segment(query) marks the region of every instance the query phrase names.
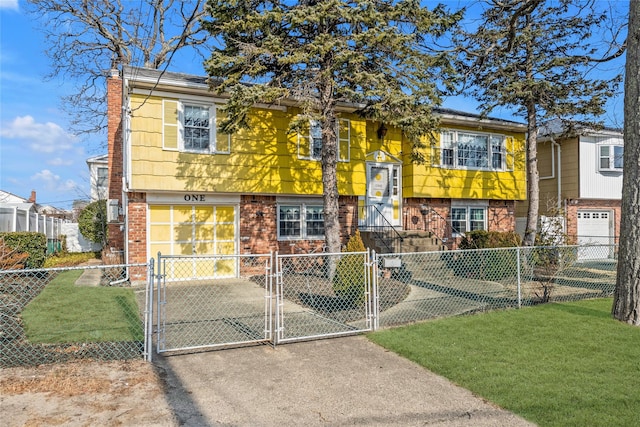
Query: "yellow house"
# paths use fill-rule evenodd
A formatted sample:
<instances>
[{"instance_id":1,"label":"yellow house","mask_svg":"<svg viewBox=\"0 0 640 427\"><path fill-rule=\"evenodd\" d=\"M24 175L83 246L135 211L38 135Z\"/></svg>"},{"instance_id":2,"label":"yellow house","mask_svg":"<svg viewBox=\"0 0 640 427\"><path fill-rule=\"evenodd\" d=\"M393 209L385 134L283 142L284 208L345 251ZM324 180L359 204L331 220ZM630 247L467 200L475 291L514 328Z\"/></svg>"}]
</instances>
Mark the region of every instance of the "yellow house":
<instances>
[{"instance_id":1,"label":"yellow house","mask_svg":"<svg viewBox=\"0 0 640 427\"><path fill-rule=\"evenodd\" d=\"M110 246L125 251L127 262L143 262L159 253L170 255L263 253L273 251L284 253L306 252L321 246L324 236L319 124L312 122L296 133L289 130L291 120L299 113L294 103L278 105L255 105L250 115L251 128L228 136L218 130L226 99L209 92L205 77L138 68L125 67L108 80L109 128L109 205L112 210L110 226ZM472 229L515 230L514 204L525 198L524 124L447 110L438 111L441 128L423 151L424 162L417 164L410 161L411 146L399 130L359 117L354 106L344 105L338 110L339 160L337 168L343 241L358 229L366 230L383 226L401 232L429 231L441 238L454 238Z\"/></svg>"}]
</instances>

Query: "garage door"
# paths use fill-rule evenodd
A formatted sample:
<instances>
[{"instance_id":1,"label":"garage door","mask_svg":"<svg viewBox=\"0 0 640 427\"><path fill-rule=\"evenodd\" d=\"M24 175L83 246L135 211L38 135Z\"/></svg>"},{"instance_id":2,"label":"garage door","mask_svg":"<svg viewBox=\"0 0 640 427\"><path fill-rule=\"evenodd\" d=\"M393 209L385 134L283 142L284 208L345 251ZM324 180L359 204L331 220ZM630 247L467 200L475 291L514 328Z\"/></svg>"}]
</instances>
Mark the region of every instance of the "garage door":
<instances>
[{"instance_id":1,"label":"garage door","mask_svg":"<svg viewBox=\"0 0 640 427\"><path fill-rule=\"evenodd\" d=\"M585 210L578 210L577 215L578 245L609 245L613 243L611 225L612 213L609 211ZM613 248L603 247L589 247L580 250L579 259L595 259L610 258Z\"/></svg>"},{"instance_id":2,"label":"garage door","mask_svg":"<svg viewBox=\"0 0 640 427\"><path fill-rule=\"evenodd\" d=\"M193 258L177 260L169 264L171 268L165 273L173 279L234 277L236 273L236 259L211 258L210 255L230 255L237 254L237 206L211 206L149 205L149 243L150 257L155 257L159 251L163 255L193 255Z\"/></svg>"}]
</instances>

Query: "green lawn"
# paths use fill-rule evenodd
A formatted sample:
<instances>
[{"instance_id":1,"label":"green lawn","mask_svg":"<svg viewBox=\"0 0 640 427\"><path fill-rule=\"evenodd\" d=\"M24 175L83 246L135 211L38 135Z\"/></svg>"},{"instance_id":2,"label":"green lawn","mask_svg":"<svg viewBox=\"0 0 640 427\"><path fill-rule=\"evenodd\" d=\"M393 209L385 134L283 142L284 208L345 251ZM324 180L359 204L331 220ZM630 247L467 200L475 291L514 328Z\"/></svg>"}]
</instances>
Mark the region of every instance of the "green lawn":
<instances>
[{"instance_id":1,"label":"green lawn","mask_svg":"<svg viewBox=\"0 0 640 427\"><path fill-rule=\"evenodd\" d=\"M139 341L143 339L143 333L135 297L132 289L112 287L85 287L75 286L74 283L81 274L82 270L61 272L37 297L26 306L22 313L22 317L27 338L32 343L71 343L117 341Z\"/></svg>"},{"instance_id":2,"label":"green lawn","mask_svg":"<svg viewBox=\"0 0 640 427\"><path fill-rule=\"evenodd\" d=\"M485 398L541 426L640 426L640 329L611 319L612 299L598 299L569 303L555 303L515 310L498 311L480 315L449 318L369 334L371 340L443 376Z\"/></svg>"}]
</instances>

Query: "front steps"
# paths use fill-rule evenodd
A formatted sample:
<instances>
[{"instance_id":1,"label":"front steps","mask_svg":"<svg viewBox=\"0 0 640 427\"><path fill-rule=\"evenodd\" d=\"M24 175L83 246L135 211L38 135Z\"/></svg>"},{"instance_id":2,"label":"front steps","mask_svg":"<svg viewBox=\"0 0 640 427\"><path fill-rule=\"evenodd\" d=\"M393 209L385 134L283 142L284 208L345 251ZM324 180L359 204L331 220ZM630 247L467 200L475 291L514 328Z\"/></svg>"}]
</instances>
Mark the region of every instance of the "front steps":
<instances>
[{"instance_id":1,"label":"front steps","mask_svg":"<svg viewBox=\"0 0 640 427\"><path fill-rule=\"evenodd\" d=\"M447 248L442 241L429 232L423 231L401 231L388 233L391 237L383 237L377 236L375 232L365 231L361 231L360 234L365 245L379 253L410 253L440 251L447 250Z\"/></svg>"}]
</instances>

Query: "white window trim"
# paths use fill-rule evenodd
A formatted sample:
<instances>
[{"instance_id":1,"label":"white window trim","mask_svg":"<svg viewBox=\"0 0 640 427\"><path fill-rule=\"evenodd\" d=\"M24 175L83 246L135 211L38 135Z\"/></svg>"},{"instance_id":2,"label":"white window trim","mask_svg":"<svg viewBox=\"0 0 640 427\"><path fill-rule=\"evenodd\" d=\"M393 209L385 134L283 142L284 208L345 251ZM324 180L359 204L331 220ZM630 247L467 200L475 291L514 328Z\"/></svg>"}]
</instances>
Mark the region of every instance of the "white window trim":
<instances>
[{"instance_id":1,"label":"white window trim","mask_svg":"<svg viewBox=\"0 0 640 427\"><path fill-rule=\"evenodd\" d=\"M311 208L318 207L323 208L322 202L310 201L296 201L283 199L278 201L276 208L277 234L278 241L318 240L325 240L324 232L322 235L313 235L309 236L307 233L307 227L306 212L308 207ZM280 208L285 206L294 206L300 208L300 236L282 236L280 226Z\"/></svg>"},{"instance_id":2,"label":"white window trim","mask_svg":"<svg viewBox=\"0 0 640 427\"><path fill-rule=\"evenodd\" d=\"M623 172L623 166L619 168L615 168L615 148L618 147L622 148L624 153L624 144L597 144L597 166L599 171L610 172ZM603 158L601 151L602 147L608 147L609 152L608 159L609 167L602 167L601 163Z\"/></svg>"},{"instance_id":3,"label":"white window trim","mask_svg":"<svg viewBox=\"0 0 640 427\"><path fill-rule=\"evenodd\" d=\"M215 153L216 131L216 110L215 105L181 100L178 104L178 147L180 152L197 153ZM208 149L199 149L185 148L184 128L184 108L187 106L202 107L207 107L209 110L209 145Z\"/></svg>"},{"instance_id":4,"label":"white window trim","mask_svg":"<svg viewBox=\"0 0 640 427\"><path fill-rule=\"evenodd\" d=\"M445 129L440 133L439 150L438 163L434 165L448 169L474 170L495 171L509 171L508 162L507 158L509 154L507 150L507 145L508 137L504 134L481 132L463 130ZM486 136L488 145L487 150L487 167L462 166L458 165L458 154L459 134L464 134ZM502 139L502 160L500 168L493 168L493 160L492 139L497 137ZM452 165L444 164L444 149L452 149ZM452 138L451 147L444 147L444 134L451 134Z\"/></svg>"},{"instance_id":5,"label":"white window trim","mask_svg":"<svg viewBox=\"0 0 640 427\"><path fill-rule=\"evenodd\" d=\"M450 219L449 223L453 230L453 209L466 209L465 220L465 232L460 232L452 231L454 237L462 237L466 233L470 232L470 209L482 209L484 213L483 214L483 230L488 230L488 203L481 201L476 202L471 202L464 204L452 203L451 210Z\"/></svg>"},{"instance_id":6,"label":"white window trim","mask_svg":"<svg viewBox=\"0 0 640 427\"><path fill-rule=\"evenodd\" d=\"M336 121L337 125L336 132L337 160L339 162L350 162L351 132L351 126L350 119L345 119L341 118ZM299 132L297 134L297 146L298 158L304 160L321 161L321 156L313 156L313 139L311 135L313 124L315 122L319 124L318 120L311 119L309 122L309 131L306 135ZM347 140L347 155L342 159L340 153L341 142ZM341 138L340 130L343 125L347 129L347 138ZM301 155L301 145L305 145L309 153L308 156Z\"/></svg>"}]
</instances>

